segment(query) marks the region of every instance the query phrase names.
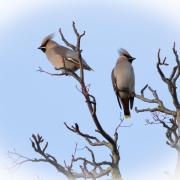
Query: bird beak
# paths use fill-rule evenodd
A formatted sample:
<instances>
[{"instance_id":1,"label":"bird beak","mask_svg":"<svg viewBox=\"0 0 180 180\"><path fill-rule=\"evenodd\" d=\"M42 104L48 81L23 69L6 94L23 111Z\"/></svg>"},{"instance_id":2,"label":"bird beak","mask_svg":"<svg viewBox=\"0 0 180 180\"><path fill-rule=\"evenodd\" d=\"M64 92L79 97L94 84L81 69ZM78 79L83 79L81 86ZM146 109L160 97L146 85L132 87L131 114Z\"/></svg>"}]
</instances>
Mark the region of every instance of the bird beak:
<instances>
[{"instance_id":1,"label":"bird beak","mask_svg":"<svg viewBox=\"0 0 180 180\"><path fill-rule=\"evenodd\" d=\"M46 47L42 46L41 46L36 49L39 49L43 52L45 53L46 51Z\"/></svg>"},{"instance_id":2,"label":"bird beak","mask_svg":"<svg viewBox=\"0 0 180 180\"><path fill-rule=\"evenodd\" d=\"M136 59L137 58L132 57L131 59L132 61Z\"/></svg>"}]
</instances>

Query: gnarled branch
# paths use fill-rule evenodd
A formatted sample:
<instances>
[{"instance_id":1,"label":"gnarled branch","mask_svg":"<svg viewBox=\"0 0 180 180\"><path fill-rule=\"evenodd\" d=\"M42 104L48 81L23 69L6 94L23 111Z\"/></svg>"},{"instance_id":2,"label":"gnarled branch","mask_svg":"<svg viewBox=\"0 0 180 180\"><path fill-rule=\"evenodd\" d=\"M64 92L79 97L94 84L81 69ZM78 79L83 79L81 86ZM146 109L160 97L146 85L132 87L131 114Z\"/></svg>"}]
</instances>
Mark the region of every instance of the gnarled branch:
<instances>
[{"instance_id":1,"label":"gnarled branch","mask_svg":"<svg viewBox=\"0 0 180 180\"><path fill-rule=\"evenodd\" d=\"M86 147L86 149L91 155L92 160L89 160L83 157L75 157L77 149L77 145L71 159L69 166L64 160L64 165L60 164L54 156L46 152L48 147L48 143L43 144L45 140L39 134L35 135L33 134L31 139L31 144L35 152L39 154L44 158L40 159L31 159L25 158L25 161L38 162L47 162L54 166L57 170L65 175L69 179L73 180L77 178L90 178L95 179L112 173L112 177L117 177L113 180L117 179L121 180L121 176L119 168L120 155L119 154L119 148L117 144L118 136L118 128L115 129L114 137L107 133L104 129L100 123L96 113L96 98L89 93L89 89L86 85L84 79L84 72L82 64L82 58L81 53L82 51L80 47L81 42L81 38L85 35L85 30L81 35L78 31L73 21L72 25L74 32L76 36L76 45L74 45L67 40L64 36L60 27L59 31L62 41L69 47L74 51L78 53L78 57L80 65L80 74L76 73L65 68L61 68L62 72L58 74L58 73L53 74L43 70L42 68L39 68L38 72L42 72L52 76L66 76L68 75L76 79L80 86L80 90L84 97L93 121L96 127L96 131L101 135L104 140L100 140L96 137L82 132L79 127L77 123L73 126L69 126L65 123L66 128L75 133L76 133L82 137L92 146L104 146L108 148L111 152L111 162L107 161L97 162L94 153L90 148ZM74 171L73 168L74 163L81 161L82 163L80 166L81 172L79 173ZM88 169L89 165L91 165L92 169Z\"/></svg>"},{"instance_id":2,"label":"gnarled branch","mask_svg":"<svg viewBox=\"0 0 180 180\"><path fill-rule=\"evenodd\" d=\"M177 149L179 148L178 145L177 145L180 138L180 136L178 134L178 126L175 119L170 118L166 115L162 115L157 112L153 112L152 115L153 117L153 121L147 120L146 119L146 123L151 125L154 124L161 124L166 130L166 137L168 140L166 143L170 146Z\"/></svg>"},{"instance_id":3,"label":"gnarled branch","mask_svg":"<svg viewBox=\"0 0 180 180\"><path fill-rule=\"evenodd\" d=\"M179 56L176 49L175 42L172 49L175 57L175 66L173 67L169 77L166 76L162 69L163 66L169 66L166 62L166 57L162 60L161 61L160 53L160 49L158 50L157 57L157 65L156 63L157 70L160 76L162 81L166 84L169 91L169 93L173 101L173 103L175 110L171 110L166 107L163 102L158 96L157 92L154 90L149 88L150 91L154 98L152 99L151 99L144 97L144 92L148 85L145 86L141 91L141 95L135 95L136 97L137 98L145 102L149 103L153 103L157 105L156 107L152 108L137 109L137 107L135 108L136 112L151 112L153 115L153 121L147 121L147 124L162 124L166 131L167 144L176 149L178 153L178 158L175 172L175 176L179 179L180 175L180 105L179 100L177 96L177 85L176 87L177 80L180 76L180 63ZM169 115L171 118L168 119L168 123L165 118L160 118L161 116L162 115Z\"/></svg>"},{"instance_id":4,"label":"gnarled branch","mask_svg":"<svg viewBox=\"0 0 180 180\"><path fill-rule=\"evenodd\" d=\"M142 112L161 112L169 115L176 116L176 112L172 110L171 110L166 107L165 106L163 102L159 97L157 91L152 89L149 85L146 85L141 91L141 95L135 94L135 97L145 102L152 104L157 104L157 107L151 108L147 108L139 109L136 107L135 106L135 110L137 113ZM148 88L154 98L152 99L148 98L144 96L144 93L147 88Z\"/></svg>"}]
</instances>

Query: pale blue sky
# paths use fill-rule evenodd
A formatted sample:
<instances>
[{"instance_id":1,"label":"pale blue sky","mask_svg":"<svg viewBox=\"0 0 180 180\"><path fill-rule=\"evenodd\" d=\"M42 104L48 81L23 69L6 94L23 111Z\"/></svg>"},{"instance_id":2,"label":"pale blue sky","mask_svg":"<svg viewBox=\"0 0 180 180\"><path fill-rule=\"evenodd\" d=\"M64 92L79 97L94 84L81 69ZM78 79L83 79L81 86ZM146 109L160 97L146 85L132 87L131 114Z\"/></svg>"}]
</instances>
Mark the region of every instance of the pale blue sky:
<instances>
[{"instance_id":1,"label":"pale blue sky","mask_svg":"<svg viewBox=\"0 0 180 180\"><path fill-rule=\"evenodd\" d=\"M164 85L157 74L155 67L158 47L162 49L162 55L167 56L168 60L174 62L174 58L171 49L175 40L179 51L180 43L179 30L178 23L180 19L172 10L174 6L169 9L169 16L166 12L165 8L150 8L150 3L140 5L140 1L137 0L137 3L129 1L98 1L98 4L93 1L78 1L74 2L70 1L59 3L53 0L52 4L47 2L38 4L35 3L29 6L25 2L23 5L24 9L21 13L17 11L18 3L11 7L11 13L18 12L19 15L8 21L3 20L1 23L0 50L0 80L1 84L0 105L0 119L1 123L0 130L0 156L2 160L3 168L11 166L9 162L5 164L7 151L14 148L20 153L32 157L37 157L32 149L28 138L34 133L39 132L49 143L48 152L54 154L62 162L70 159L72 153L76 142L79 142L79 147L83 147L86 143L79 137L71 133L64 127L63 122L72 123L78 122L83 131L94 133L94 127L85 103L83 98L76 88L77 83L70 77L52 77L35 71L40 66L47 71L55 72L42 52L37 49L41 42L42 38L52 32L56 32L55 40L62 44L58 31L60 26L68 40L72 42L75 40L71 25L74 20L79 30L86 30L86 35L82 41L83 56L91 67L96 71L92 72L86 72L86 82L91 84L90 92L97 97L97 112L100 120L104 127L109 133L113 134L115 127L119 124L120 111L112 88L110 74L118 56L118 49L122 47L127 49L136 59L133 65L135 70L136 82L136 93L147 83L158 90L160 97L164 98L168 107L171 107L171 100ZM121 128L119 137L120 151L121 157L120 166L123 177L128 180L138 178L143 174L157 174L164 178L163 171L168 170L173 172L175 165L176 152L165 144L164 130L159 126L145 126L145 119L151 118L151 114L136 114L133 109L131 120L124 123L134 125L129 128ZM15 171L9 171L15 180L17 174L25 173L29 173L29 179L41 179L46 180L51 179L56 180L61 176L49 165L30 163ZM108 157L109 152L100 148L96 151L99 159L103 159ZM146 105L135 99L135 106L143 107Z\"/></svg>"}]
</instances>

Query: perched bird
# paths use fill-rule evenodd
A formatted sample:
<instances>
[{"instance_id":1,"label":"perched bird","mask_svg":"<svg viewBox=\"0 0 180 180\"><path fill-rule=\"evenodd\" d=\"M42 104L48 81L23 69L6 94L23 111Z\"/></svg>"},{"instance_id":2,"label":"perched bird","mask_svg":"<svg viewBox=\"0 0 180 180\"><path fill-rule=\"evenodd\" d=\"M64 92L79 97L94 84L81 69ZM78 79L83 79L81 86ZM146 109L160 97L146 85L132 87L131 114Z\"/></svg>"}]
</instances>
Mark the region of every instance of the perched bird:
<instances>
[{"instance_id":1,"label":"perched bird","mask_svg":"<svg viewBox=\"0 0 180 180\"><path fill-rule=\"evenodd\" d=\"M126 118L130 117L130 114L129 105L132 110L133 106L135 89L135 79L134 72L132 64L132 62L135 58L130 55L127 50L123 49L122 48L119 52L119 57L115 66L112 71L111 75L113 87L116 95L117 96L117 100L120 107L122 110L121 104L122 104L124 112L124 114Z\"/></svg>"},{"instance_id":2,"label":"perched bird","mask_svg":"<svg viewBox=\"0 0 180 180\"><path fill-rule=\"evenodd\" d=\"M69 70L74 71L78 70L80 68L80 64L78 58L78 53L70 49L63 46L52 40L53 36L53 34L51 34L46 37L45 37L40 46L38 49L42 50L46 55L51 64L53 65L56 70L65 69ZM84 59L82 59L82 62L83 68L89 71L93 69L88 65Z\"/></svg>"}]
</instances>

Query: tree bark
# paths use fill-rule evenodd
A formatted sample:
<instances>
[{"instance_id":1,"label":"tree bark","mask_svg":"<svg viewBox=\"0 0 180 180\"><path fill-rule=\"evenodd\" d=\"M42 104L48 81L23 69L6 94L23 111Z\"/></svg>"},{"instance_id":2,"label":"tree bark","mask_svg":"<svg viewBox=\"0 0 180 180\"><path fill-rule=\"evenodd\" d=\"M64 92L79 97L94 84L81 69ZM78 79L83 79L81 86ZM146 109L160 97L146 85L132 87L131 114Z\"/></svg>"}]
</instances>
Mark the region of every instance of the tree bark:
<instances>
[{"instance_id":1,"label":"tree bark","mask_svg":"<svg viewBox=\"0 0 180 180\"><path fill-rule=\"evenodd\" d=\"M177 151L178 156L177 161L175 173L176 180L179 180L180 176L180 150Z\"/></svg>"},{"instance_id":2,"label":"tree bark","mask_svg":"<svg viewBox=\"0 0 180 180\"><path fill-rule=\"evenodd\" d=\"M180 177L180 138L178 141L176 151L177 149L177 156L178 156L176 165L175 174L176 179L179 179ZM176 119L178 126L178 136L180 136L180 108L178 111L177 109L177 114Z\"/></svg>"},{"instance_id":3,"label":"tree bark","mask_svg":"<svg viewBox=\"0 0 180 180\"><path fill-rule=\"evenodd\" d=\"M123 180L121 174L119 170L119 169L118 165L117 167L113 167L112 170L112 180Z\"/></svg>"},{"instance_id":4,"label":"tree bark","mask_svg":"<svg viewBox=\"0 0 180 180\"><path fill-rule=\"evenodd\" d=\"M72 176L68 176L68 180L74 180L76 179Z\"/></svg>"},{"instance_id":5,"label":"tree bark","mask_svg":"<svg viewBox=\"0 0 180 180\"><path fill-rule=\"evenodd\" d=\"M67 178L69 180L76 180L76 179L73 175L69 174L68 173Z\"/></svg>"},{"instance_id":6,"label":"tree bark","mask_svg":"<svg viewBox=\"0 0 180 180\"><path fill-rule=\"evenodd\" d=\"M177 110L176 120L178 124L178 132L180 136L180 109Z\"/></svg>"}]
</instances>

